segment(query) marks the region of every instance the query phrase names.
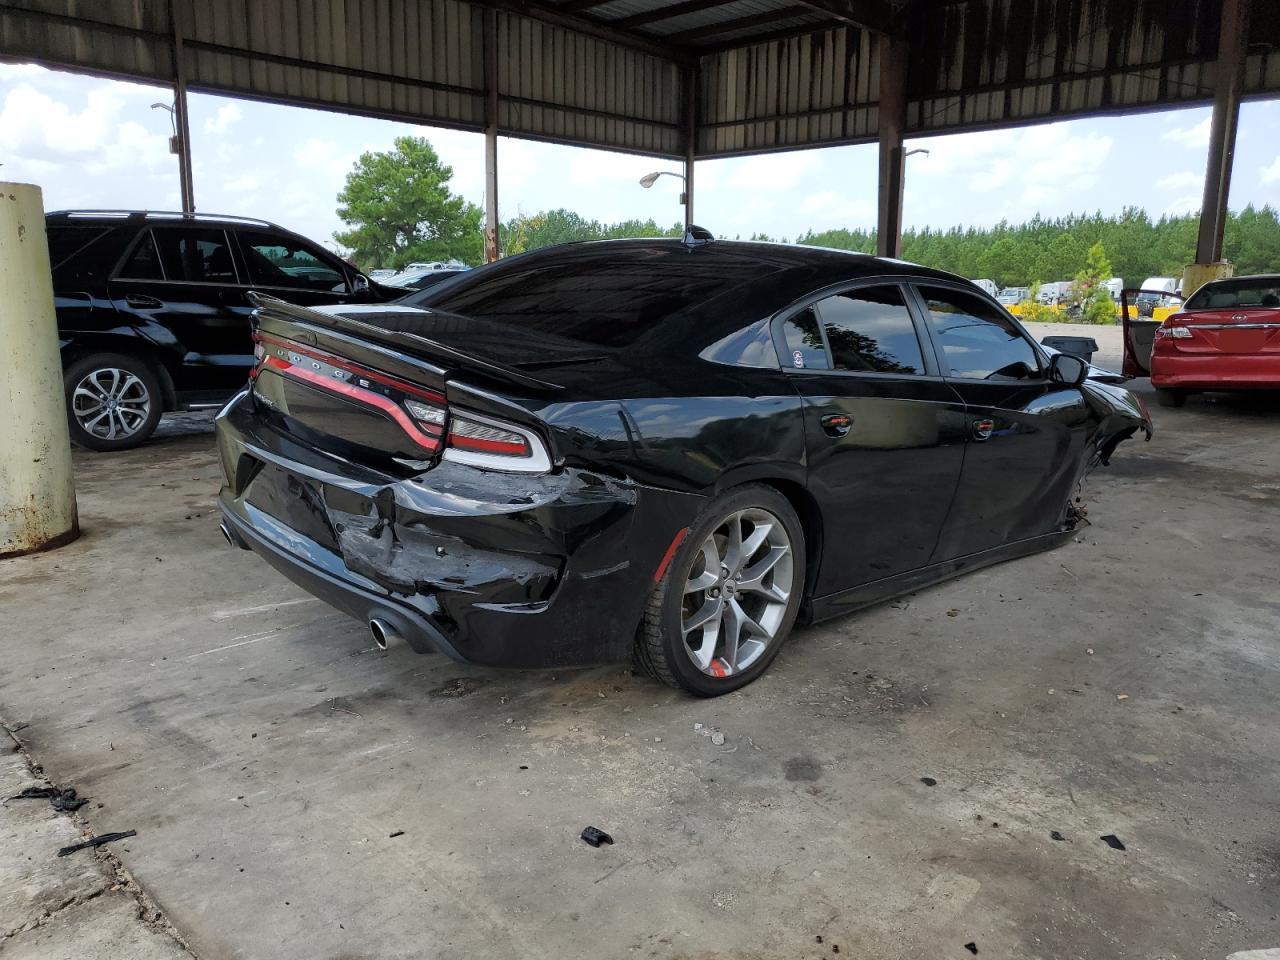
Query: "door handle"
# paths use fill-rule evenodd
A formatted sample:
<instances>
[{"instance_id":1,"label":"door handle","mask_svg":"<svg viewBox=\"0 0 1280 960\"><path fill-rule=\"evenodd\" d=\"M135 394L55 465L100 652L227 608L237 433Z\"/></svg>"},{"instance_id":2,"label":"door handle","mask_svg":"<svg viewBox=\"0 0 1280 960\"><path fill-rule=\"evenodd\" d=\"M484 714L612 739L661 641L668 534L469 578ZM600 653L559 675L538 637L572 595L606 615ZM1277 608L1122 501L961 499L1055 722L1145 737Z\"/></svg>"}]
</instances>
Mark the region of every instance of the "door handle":
<instances>
[{"instance_id":1,"label":"door handle","mask_svg":"<svg viewBox=\"0 0 1280 960\"><path fill-rule=\"evenodd\" d=\"M822 417L820 422L825 433L832 437L839 438L847 435L853 423L853 418L845 414L827 414Z\"/></svg>"},{"instance_id":2,"label":"door handle","mask_svg":"<svg viewBox=\"0 0 1280 960\"><path fill-rule=\"evenodd\" d=\"M163 306L163 302L155 297L135 294L130 294L125 297L125 301L129 306L140 309L155 309Z\"/></svg>"},{"instance_id":3,"label":"door handle","mask_svg":"<svg viewBox=\"0 0 1280 960\"><path fill-rule=\"evenodd\" d=\"M973 421L972 426L972 434L974 439L980 441L989 439L994 432L995 424L994 420L990 419L978 419Z\"/></svg>"}]
</instances>

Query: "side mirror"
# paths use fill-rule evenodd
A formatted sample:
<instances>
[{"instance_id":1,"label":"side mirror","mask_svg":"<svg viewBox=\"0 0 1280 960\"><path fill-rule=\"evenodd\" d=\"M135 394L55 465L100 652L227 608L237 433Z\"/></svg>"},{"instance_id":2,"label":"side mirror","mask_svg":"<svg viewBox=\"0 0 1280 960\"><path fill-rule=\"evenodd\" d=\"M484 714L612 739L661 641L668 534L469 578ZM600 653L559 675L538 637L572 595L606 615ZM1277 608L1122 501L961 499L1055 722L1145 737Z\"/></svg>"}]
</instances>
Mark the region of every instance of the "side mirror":
<instances>
[{"instance_id":1,"label":"side mirror","mask_svg":"<svg viewBox=\"0 0 1280 960\"><path fill-rule=\"evenodd\" d=\"M367 294L370 289L370 282L364 275L357 273L353 276L351 283L352 293L359 295Z\"/></svg>"},{"instance_id":2,"label":"side mirror","mask_svg":"<svg viewBox=\"0 0 1280 960\"><path fill-rule=\"evenodd\" d=\"M1057 353L1051 356L1049 368L1050 380L1074 386L1079 385L1088 377L1089 366L1082 358L1069 354Z\"/></svg>"}]
</instances>

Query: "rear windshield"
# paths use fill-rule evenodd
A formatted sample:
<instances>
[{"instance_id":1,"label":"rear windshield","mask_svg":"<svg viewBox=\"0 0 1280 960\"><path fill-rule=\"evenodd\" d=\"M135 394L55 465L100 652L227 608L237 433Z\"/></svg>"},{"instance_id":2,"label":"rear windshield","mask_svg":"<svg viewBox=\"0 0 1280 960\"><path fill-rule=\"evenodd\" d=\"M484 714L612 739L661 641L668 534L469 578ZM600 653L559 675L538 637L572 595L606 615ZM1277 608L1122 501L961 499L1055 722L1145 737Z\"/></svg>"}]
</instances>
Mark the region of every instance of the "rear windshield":
<instances>
[{"instance_id":1,"label":"rear windshield","mask_svg":"<svg viewBox=\"0 0 1280 960\"><path fill-rule=\"evenodd\" d=\"M1187 311L1206 310L1271 308L1280 310L1280 277L1258 277L1218 281L1207 284L1195 293L1182 308Z\"/></svg>"},{"instance_id":2,"label":"rear windshield","mask_svg":"<svg viewBox=\"0 0 1280 960\"><path fill-rule=\"evenodd\" d=\"M467 272L445 284L406 298L401 303L432 308L495 324L526 334L535 333L591 347L618 349L629 347L658 323L685 314L770 270L759 258L688 250L674 243L669 247L647 246L636 248L602 246L589 250L578 249L560 256L520 258Z\"/></svg>"}]
</instances>

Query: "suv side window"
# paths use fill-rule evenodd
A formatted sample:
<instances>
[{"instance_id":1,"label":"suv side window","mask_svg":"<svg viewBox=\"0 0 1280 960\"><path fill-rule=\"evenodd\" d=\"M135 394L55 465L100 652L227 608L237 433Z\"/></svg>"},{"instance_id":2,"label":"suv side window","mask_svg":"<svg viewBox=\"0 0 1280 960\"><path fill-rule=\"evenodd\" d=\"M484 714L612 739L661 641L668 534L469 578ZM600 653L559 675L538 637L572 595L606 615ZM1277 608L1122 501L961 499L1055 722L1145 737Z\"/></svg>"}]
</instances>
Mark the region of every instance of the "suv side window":
<instances>
[{"instance_id":1,"label":"suv side window","mask_svg":"<svg viewBox=\"0 0 1280 960\"><path fill-rule=\"evenodd\" d=\"M977 296L961 291L921 285L919 289L934 336L943 353L943 364L947 375L956 378L1002 381L1013 381L1038 378L1040 374L1039 363L1033 347L1011 321L1000 311Z\"/></svg>"},{"instance_id":2,"label":"suv side window","mask_svg":"<svg viewBox=\"0 0 1280 960\"><path fill-rule=\"evenodd\" d=\"M823 299L817 305L835 369L856 372L870 372L920 375L925 373L922 351L901 288L893 284L858 288Z\"/></svg>"},{"instance_id":3,"label":"suv side window","mask_svg":"<svg viewBox=\"0 0 1280 960\"><path fill-rule=\"evenodd\" d=\"M152 232L148 229L140 239L129 258L118 273L122 278L163 281L165 278Z\"/></svg>"},{"instance_id":4,"label":"suv side window","mask_svg":"<svg viewBox=\"0 0 1280 960\"><path fill-rule=\"evenodd\" d=\"M826 347L819 326L815 309L811 306L784 322L783 331L788 356L783 361L784 368L825 370L830 368Z\"/></svg>"},{"instance_id":5,"label":"suv side window","mask_svg":"<svg viewBox=\"0 0 1280 960\"><path fill-rule=\"evenodd\" d=\"M225 284L236 284L238 280L226 233L222 230L206 228L159 227L148 230L139 242L120 272L122 278Z\"/></svg>"},{"instance_id":6,"label":"suv side window","mask_svg":"<svg viewBox=\"0 0 1280 960\"><path fill-rule=\"evenodd\" d=\"M263 232L242 230L238 231L251 285L301 288L319 291L347 293L347 279L344 273L311 247L289 237Z\"/></svg>"}]
</instances>

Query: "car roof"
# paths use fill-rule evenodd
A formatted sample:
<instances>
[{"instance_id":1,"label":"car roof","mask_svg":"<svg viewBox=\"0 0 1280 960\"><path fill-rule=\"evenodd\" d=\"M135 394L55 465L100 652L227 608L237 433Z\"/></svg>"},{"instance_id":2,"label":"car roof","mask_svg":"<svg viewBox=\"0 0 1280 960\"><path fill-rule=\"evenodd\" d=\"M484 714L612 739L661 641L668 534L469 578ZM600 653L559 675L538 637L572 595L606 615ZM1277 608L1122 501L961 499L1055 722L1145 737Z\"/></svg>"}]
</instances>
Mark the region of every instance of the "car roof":
<instances>
[{"instance_id":1,"label":"car roof","mask_svg":"<svg viewBox=\"0 0 1280 960\"><path fill-rule=\"evenodd\" d=\"M621 253L667 255L681 251L711 259L726 257L738 261L755 260L763 267L773 270L793 268L830 268L850 277L898 275L968 282L957 275L901 260L845 250L809 245L751 241L717 240L688 244L684 240L669 238L645 238L575 242L540 249L506 259L507 264L517 259L528 265L565 263Z\"/></svg>"}]
</instances>

